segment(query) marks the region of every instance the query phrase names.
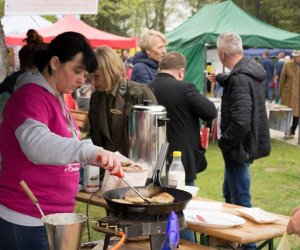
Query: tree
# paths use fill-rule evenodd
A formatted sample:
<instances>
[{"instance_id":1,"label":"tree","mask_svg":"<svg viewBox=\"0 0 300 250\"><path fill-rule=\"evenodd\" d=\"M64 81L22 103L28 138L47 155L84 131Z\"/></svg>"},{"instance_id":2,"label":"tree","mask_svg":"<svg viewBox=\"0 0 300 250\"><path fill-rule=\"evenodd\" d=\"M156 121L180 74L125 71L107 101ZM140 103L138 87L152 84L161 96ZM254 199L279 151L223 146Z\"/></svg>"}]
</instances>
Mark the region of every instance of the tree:
<instances>
[{"instance_id":1,"label":"tree","mask_svg":"<svg viewBox=\"0 0 300 250\"><path fill-rule=\"evenodd\" d=\"M186 1L189 5L191 9L192 13L193 14L194 14L205 5L211 3L217 3L223 1L221 0L186 0Z\"/></svg>"},{"instance_id":2,"label":"tree","mask_svg":"<svg viewBox=\"0 0 300 250\"><path fill-rule=\"evenodd\" d=\"M142 1L138 0L100 0L98 8L98 15L83 15L82 20L95 27L107 32L119 35L125 36L133 33L132 25L134 22L135 14L137 6Z\"/></svg>"},{"instance_id":3,"label":"tree","mask_svg":"<svg viewBox=\"0 0 300 250\"><path fill-rule=\"evenodd\" d=\"M0 59L1 57L0 64L0 81L2 82L3 79L10 73L9 70L9 61L8 57L7 48L5 42L5 37L2 25L0 21ZM2 18L4 11L4 1L2 0L0 0L0 15Z\"/></svg>"},{"instance_id":4,"label":"tree","mask_svg":"<svg viewBox=\"0 0 300 250\"><path fill-rule=\"evenodd\" d=\"M233 0L236 4L250 14L250 15L257 16L256 13L258 13L258 18L267 23L276 27L293 32L300 33L300 1L296 0L254 0L256 1L250 0Z\"/></svg>"}]
</instances>

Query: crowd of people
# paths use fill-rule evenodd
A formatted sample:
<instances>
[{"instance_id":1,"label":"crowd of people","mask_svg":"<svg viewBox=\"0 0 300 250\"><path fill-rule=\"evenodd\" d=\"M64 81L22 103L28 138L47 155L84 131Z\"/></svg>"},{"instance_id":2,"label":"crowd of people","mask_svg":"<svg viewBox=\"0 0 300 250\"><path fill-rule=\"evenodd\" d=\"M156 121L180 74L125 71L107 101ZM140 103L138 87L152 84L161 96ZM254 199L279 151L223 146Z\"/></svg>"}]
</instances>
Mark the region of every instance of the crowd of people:
<instances>
[{"instance_id":1,"label":"crowd of people","mask_svg":"<svg viewBox=\"0 0 300 250\"><path fill-rule=\"evenodd\" d=\"M66 32L59 35L47 45L35 30L30 30L27 34L26 45L19 51L21 69L0 84L1 95L6 91L9 95L2 112L0 132L0 153L1 157L0 174L0 234L8 237L0 237L0 248L5 250L24 249L38 250L48 249L48 241L45 228L37 210L20 187L19 182L24 179L38 198L45 214L74 211L79 175L80 166L87 164L98 166L114 175L118 173L123 174L120 161L113 152L118 151L127 157L129 152L128 127L128 119L130 108L136 104L142 104L144 100L151 100L153 104L164 105L170 120L167 124L167 139L170 144L167 162L171 162L172 152L181 150L187 185L194 186L197 175L207 167L204 148L200 145L200 129L199 120L210 121L216 118L217 112L214 104L197 89L193 83L184 80L187 65L185 56L177 52L167 52L166 48L168 43L163 34L157 31L149 30L141 37L139 44L141 50L131 57L125 49L121 56L110 47L102 46L93 51L86 37L76 32ZM273 63L265 52L261 63L244 56L242 40L239 35L229 32L220 35L217 40L217 48L220 60L224 66L230 70L229 74L212 72L207 78L211 81L218 82L223 89L220 117L220 131L218 143L224 159L223 195L226 202L247 207L252 207L250 189L251 178L249 169L254 160L268 156L271 150L270 137L265 100L272 101L271 90L275 71ZM276 76L282 103L293 108L294 118L289 137L294 134L299 121L298 109L291 103L291 99L298 103L300 51L294 51L292 61L284 62L282 54L276 70ZM88 139L81 140L79 130L69 111L79 108L88 112L90 127ZM298 207L294 212L287 229L288 233L300 234L300 211ZM192 232L184 231L181 236L191 241L195 240ZM255 242L242 246L248 250L257 248Z\"/></svg>"},{"instance_id":2,"label":"crowd of people","mask_svg":"<svg viewBox=\"0 0 300 250\"><path fill-rule=\"evenodd\" d=\"M276 65L270 57L268 49L262 53L262 58L261 63L267 73L267 77L265 80L266 96L268 101L271 103L275 100L276 103L279 103L292 109L293 113L293 119L289 131L284 134L284 139L293 139L295 136L295 132L298 126L299 122L299 76L300 54L300 50L295 50L291 53L292 59L288 55L287 57L283 51L278 54L278 60Z\"/></svg>"}]
</instances>

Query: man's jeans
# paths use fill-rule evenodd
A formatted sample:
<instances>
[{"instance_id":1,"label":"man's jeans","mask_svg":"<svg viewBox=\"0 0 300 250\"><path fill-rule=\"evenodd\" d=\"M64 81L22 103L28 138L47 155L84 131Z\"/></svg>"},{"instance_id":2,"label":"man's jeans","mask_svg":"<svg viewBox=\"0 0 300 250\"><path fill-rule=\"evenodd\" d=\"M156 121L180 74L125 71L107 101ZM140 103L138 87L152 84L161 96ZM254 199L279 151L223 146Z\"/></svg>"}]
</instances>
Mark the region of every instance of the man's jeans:
<instances>
[{"instance_id":1,"label":"man's jeans","mask_svg":"<svg viewBox=\"0 0 300 250\"><path fill-rule=\"evenodd\" d=\"M225 167L223 187L223 195L227 203L248 207L251 207L250 182L250 173L249 171L250 163L246 163L239 165L234 165L225 163ZM256 243L250 243L243 246L243 249L246 250L256 249Z\"/></svg>"},{"instance_id":2,"label":"man's jeans","mask_svg":"<svg viewBox=\"0 0 300 250\"><path fill-rule=\"evenodd\" d=\"M16 225L6 221L0 218L0 249L3 250L47 250L49 249L48 245L48 241L45 226L37 227L32 227Z\"/></svg>"},{"instance_id":3,"label":"man's jeans","mask_svg":"<svg viewBox=\"0 0 300 250\"><path fill-rule=\"evenodd\" d=\"M273 94L272 81L268 80L265 80L264 82L266 90L266 94L268 101L272 102L273 98Z\"/></svg>"},{"instance_id":4,"label":"man's jeans","mask_svg":"<svg viewBox=\"0 0 300 250\"><path fill-rule=\"evenodd\" d=\"M223 187L223 195L227 203L248 207L251 207L250 182L250 175L249 170L250 164L248 163L243 164L234 166L229 164L225 163L225 167Z\"/></svg>"}]
</instances>

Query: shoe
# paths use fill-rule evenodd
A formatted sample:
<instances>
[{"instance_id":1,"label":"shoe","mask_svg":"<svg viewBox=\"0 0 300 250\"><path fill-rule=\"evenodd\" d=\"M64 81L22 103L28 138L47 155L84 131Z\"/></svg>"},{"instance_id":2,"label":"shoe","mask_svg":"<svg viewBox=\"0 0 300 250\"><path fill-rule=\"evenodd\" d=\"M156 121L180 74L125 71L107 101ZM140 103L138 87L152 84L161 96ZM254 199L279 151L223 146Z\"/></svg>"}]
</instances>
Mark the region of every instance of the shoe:
<instances>
[{"instance_id":1,"label":"shoe","mask_svg":"<svg viewBox=\"0 0 300 250\"><path fill-rule=\"evenodd\" d=\"M283 139L287 140L292 139L296 138L295 137L295 135L293 134L285 134Z\"/></svg>"}]
</instances>

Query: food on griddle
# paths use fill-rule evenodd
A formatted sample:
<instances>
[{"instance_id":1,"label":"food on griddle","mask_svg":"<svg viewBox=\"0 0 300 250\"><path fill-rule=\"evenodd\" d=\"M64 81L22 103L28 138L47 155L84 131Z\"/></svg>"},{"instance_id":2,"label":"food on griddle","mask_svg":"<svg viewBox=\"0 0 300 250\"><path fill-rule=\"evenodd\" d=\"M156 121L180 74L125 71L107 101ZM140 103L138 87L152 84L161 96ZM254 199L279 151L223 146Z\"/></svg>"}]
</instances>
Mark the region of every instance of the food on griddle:
<instances>
[{"instance_id":1,"label":"food on griddle","mask_svg":"<svg viewBox=\"0 0 300 250\"><path fill-rule=\"evenodd\" d=\"M146 187L138 187L136 188L141 195L146 198L149 198L155 196L161 192L161 188L156 186L150 186ZM124 196L127 197L134 197L138 196L132 189L128 189Z\"/></svg>"},{"instance_id":2,"label":"food on griddle","mask_svg":"<svg viewBox=\"0 0 300 250\"><path fill-rule=\"evenodd\" d=\"M157 204L166 204L171 203L173 202L175 198L173 196L166 192L162 192L155 196L150 198L151 201Z\"/></svg>"},{"instance_id":3,"label":"food on griddle","mask_svg":"<svg viewBox=\"0 0 300 250\"><path fill-rule=\"evenodd\" d=\"M112 199L112 201L124 204L134 204L134 203L124 199Z\"/></svg>"},{"instance_id":4,"label":"food on griddle","mask_svg":"<svg viewBox=\"0 0 300 250\"><path fill-rule=\"evenodd\" d=\"M131 196L129 197L125 197L124 200L130 202L132 205L132 203L137 204L144 204L145 202L142 198L138 196L134 197L135 196Z\"/></svg>"},{"instance_id":5,"label":"food on griddle","mask_svg":"<svg viewBox=\"0 0 300 250\"><path fill-rule=\"evenodd\" d=\"M173 202L175 198L173 196L166 192L162 192L150 198L147 198L148 200L153 202L156 204L168 204ZM146 204L144 200L141 197L137 196L125 196L125 200L135 204ZM121 198L120 200L122 200Z\"/></svg>"}]
</instances>

